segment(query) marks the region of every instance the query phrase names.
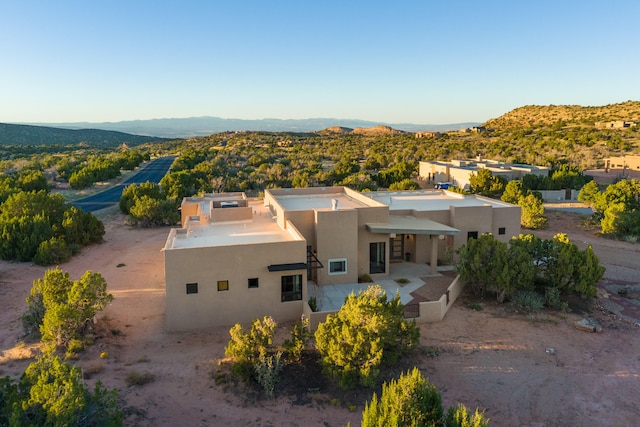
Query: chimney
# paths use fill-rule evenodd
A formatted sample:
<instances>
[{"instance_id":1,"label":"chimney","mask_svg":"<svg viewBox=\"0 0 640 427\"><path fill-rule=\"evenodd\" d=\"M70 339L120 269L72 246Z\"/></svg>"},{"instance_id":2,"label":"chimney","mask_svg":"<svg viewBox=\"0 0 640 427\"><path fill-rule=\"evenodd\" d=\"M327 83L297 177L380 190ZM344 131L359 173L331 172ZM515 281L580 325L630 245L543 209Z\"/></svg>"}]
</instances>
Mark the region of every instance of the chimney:
<instances>
[{"instance_id":1,"label":"chimney","mask_svg":"<svg viewBox=\"0 0 640 427\"><path fill-rule=\"evenodd\" d=\"M338 199L334 199L336 198L332 199L332 210L336 211L337 209L338 211Z\"/></svg>"}]
</instances>

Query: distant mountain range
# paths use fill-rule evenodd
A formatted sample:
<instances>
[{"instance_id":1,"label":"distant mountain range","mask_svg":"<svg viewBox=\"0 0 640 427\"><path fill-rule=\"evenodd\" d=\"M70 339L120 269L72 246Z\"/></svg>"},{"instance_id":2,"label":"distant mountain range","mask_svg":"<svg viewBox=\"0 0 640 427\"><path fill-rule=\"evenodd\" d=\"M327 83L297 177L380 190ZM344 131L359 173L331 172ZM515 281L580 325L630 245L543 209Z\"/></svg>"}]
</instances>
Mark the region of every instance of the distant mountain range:
<instances>
[{"instance_id":1,"label":"distant mountain range","mask_svg":"<svg viewBox=\"0 0 640 427\"><path fill-rule=\"evenodd\" d=\"M382 125L409 132L458 130L480 125L476 122L437 125L424 125L408 123L401 123L395 124L356 120L324 118L300 119L262 119L256 120L234 119L227 119L216 117L193 117L191 118L175 118L96 123L83 122L73 123L38 123L34 125L71 129L98 129L122 132L139 135L155 136L167 138L182 138L208 135L226 131L260 131L283 132L313 132L336 126L348 128L367 128Z\"/></svg>"}]
</instances>

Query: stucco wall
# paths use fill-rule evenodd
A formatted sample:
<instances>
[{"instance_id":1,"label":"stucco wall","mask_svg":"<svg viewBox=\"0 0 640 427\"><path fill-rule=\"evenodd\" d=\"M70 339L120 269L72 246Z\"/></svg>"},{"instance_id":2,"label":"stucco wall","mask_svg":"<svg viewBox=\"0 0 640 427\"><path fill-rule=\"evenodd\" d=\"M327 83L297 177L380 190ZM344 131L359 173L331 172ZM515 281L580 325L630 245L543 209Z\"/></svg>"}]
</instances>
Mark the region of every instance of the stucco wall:
<instances>
[{"instance_id":1,"label":"stucco wall","mask_svg":"<svg viewBox=\"0 0 640 427\"><path fill-rule=\"evenodd\" d=\"M358 214L356 209L346 209L344 210L315 210L315 233L317 256L325 267L317 270L317 281L319 285L342 283L357 283L358 271ZM347 259L347 274L330 274L329 265L329 259Z\"/></svg>"},{"instance_id":2,"label":"stucco wall","mask_svg":"<svg viewBox=\"0 0 640 427\"><path fill-rule=\"evenodd\" d=\"M302 312L302 302L307 300L306 270L271 272L267 269L268 265L302 262L306 262L306 242L300 241L231 246L203 247L165 250L166 312L166 323L168 331L193 330L221 326L230 326L238 322L247 323L268 314L278 321L297 320ZM281 302L281 276L301 274L303 295L302 301ZM198 294L186 294L186 283L198 283ZM216 283L220 280L229 280L229 291L218 291ZM248 278L259 278L259 288L248 288Z\"/></svg>"}]
</instances>

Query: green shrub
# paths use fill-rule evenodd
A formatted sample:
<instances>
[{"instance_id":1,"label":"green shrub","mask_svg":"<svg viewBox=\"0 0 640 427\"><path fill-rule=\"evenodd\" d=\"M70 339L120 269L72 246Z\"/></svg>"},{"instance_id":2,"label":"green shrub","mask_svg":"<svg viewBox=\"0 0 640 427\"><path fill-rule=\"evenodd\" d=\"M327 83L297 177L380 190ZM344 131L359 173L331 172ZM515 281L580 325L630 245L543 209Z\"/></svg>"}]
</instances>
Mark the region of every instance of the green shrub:
<instances>
[{"instance_id":1,"label":"green shrub","mask_svg":"<svg viewBox=\"0 0 640 427\"><path fill-rule=\"evenodd\" d=\"M402 375L396 380L383 384L380 399L375 392L372 398L365 406L362 418L362 427L395 426L439 426L444 415L441 397L436 388L423 378L418 369L414 369Z\"/></svg>"},{"instance_id":2,"label":"green shrub","mask_svg":"<svg viewBox=\"0 0 640 427\"><path fill-rule=\"evenodd\" d=\"M445 427L487 427L489 424L489 419L484 417L484 413L479 412L477 408L474 414L470 414L467 408L464 405L460 404L454 407L449 407L446 415L445 422Z\"/></svg>"},{"instance_id":3,"label":"green shrub","mask_svg":"<svg viewBox=\"0 0 640 427\"><path fill-rule=\"evenodd\" d=\"M273 338L277 324L270 316L265 316L263 320L257 319L253 322L249 333L245 332L240 323L233 325L229 332L231 338L225 349L225 356L234 358L236 362L241 362L246 361L252 363L261 356L265 356L269 351L273 343Z\"/></svg>"},{"instance_id":4,"label":"green shrub","mask_svg":"<svg viewBox=\"0 0 640 427\"><path fill-rule=\"evenodd\" d=\"M284 341L284 347L287 353L287 359L292 362L300 362L302 353L306 347L308 342L311 337L311 334L308 329L309 320L305 318L304 318L296 323L290 332L291 338Z\"/></svg>"},{"instance_id":5,"label":"green shrub","mask_svg":"<svg viewBox=\"0 0 640 427\"><path fill-rule=\"evenodd\" d=\"M512 304L532 312L540 310L544 307L544 301L543 297L534 291L528 291L517 291L512 299Z\"/></svg>"},{"instance_id":6,"label":"green shrub","mask_svg":"<svg viewBox=\"0 0 640 427\"><path fill-rule=\"evenodd\" d=\"M316 346L321 356L321 362L326 373L337 379L341 388L351 388L358 384L369 387L374 385L383 364L394 364L401 355L417 345L419 338L419 330L414 322L407 322L404 318L404 309L398 294L389 302L384 290L378 285L370 287L356 296L354 293L348 296L342 308L335 314L327 316L326 321L320 324L315 334Z\"/></svg>"},{"instance_id":7,"label":"green shrub","mask_svg":"<svg viewBox=\"0 0 640 427\"><path fill-rule=\"evenodd\" d=\"M37 264L45 266L55 264L60 264L68 261L72 255L72 250L67 245L64 239L57 237L53 237L50 239L42 242L38 247L35 255L33 261Z\"/></svg>"},{"instance_id":8,"label":"green shrub","mask_svg":"<svg viewBox=\"0 0 640 427\"><path fill-rule=\"evenodd\" d=\"M269 397L273 396L276 384L280 381L280 373L283 367L282 354L283 353L279 352L272 356L260 355L259 358L255 361L254 370L257 382L262 386L265 393Z\"/></svg>"},{"instance_id":9,"label":"green shrub","mask_svg":"<svg viewBox=\"0 0 640 427\"><path fill-rule=\"evenodd\" d=\"M316 312L318 308L317 304L317 300L315 296L311 296L308 301L308 304L312 312Z\"/></svg>"}]
</instances>

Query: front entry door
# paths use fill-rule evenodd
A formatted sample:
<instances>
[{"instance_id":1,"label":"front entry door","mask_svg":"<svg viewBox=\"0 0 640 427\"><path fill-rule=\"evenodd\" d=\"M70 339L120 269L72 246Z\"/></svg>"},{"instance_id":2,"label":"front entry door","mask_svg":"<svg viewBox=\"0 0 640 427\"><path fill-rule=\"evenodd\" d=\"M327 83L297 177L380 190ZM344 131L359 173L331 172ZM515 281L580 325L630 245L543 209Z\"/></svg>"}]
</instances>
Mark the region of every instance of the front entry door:
<instances>
[{"instance_id":1,"label":"front entry door","mask_svg":"<svg viewBox=\"0 0 640 427\"><path fill-rule=\"evenodd\" d=\"M391 250L390 255L390 260L404 260L404 235L400 234L395 237L390 239L390 246Z\"/></svg>"}]
</instances>

